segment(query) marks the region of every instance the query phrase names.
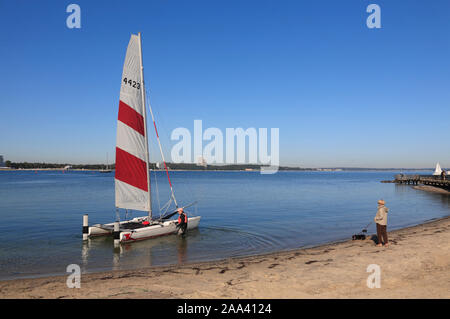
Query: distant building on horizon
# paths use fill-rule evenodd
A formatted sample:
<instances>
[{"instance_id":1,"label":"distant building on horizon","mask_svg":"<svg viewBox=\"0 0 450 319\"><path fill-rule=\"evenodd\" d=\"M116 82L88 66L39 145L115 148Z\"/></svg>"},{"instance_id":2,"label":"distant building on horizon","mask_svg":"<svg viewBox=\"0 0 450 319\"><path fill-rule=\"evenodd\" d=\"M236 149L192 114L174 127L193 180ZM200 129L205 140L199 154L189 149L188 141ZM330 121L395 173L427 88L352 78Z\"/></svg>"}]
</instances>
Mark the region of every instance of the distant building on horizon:
<instances>
[{"instance_id":1,"label":"distant building on horizon","mask_svg":"<svg viewBox=\"0 0 450 319\"><path fill-rule=\"evenodd\" d=\"M5 167L4 157L1 155L0 156L0 167Z\"/></svg>"},{"instance_id":2,"label":"distant building on horizon","mask_svg":"<svg viewBox=\"0 0 450 319\"><path fill-rule=\"evenodd\" d=\"M202 156L198 156L196 165L199 166L207 167L207 163L206 159Z\"/></svg>"}]
</instances>

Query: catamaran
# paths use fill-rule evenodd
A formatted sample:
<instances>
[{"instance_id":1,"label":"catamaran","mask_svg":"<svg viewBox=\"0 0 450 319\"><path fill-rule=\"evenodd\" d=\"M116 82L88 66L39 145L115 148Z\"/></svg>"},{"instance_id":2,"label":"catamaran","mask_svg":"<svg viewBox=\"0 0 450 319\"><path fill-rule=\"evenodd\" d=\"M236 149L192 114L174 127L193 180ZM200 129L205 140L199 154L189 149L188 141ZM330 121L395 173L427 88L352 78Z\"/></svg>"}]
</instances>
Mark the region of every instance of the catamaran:
<instances>
[{"instance_id":1,"label":"catamaran","mask_svg":"<svg viewBox=\"0 0 450 319\"><path fill-rule=\"evenodd\" d=\"M145 88L143 70L141 34L136 35L132 34L127 49L121 84L117 128L115 178L115 192L116 222L107 224L96 224L89 227L87 223L87 215L83 222L83 238L113 234L120 243L135 241L178 233L177 221L170 218L176 214L178 208L188 208L196 203L179 207L173 189L150 103L148 104L159 147L170 189L170 198L164 207L166 211L160 213L159 218L153 218L152 211L152 196L150 184L149 161ZM127 215L130 210L142 211L147 212L146 216L138 217L120 222L120 210L125 210ZM188 230L198 227L201 216L188 217ZM168 210L174 204L174 209Z\"/></svg>"}]
</instances>

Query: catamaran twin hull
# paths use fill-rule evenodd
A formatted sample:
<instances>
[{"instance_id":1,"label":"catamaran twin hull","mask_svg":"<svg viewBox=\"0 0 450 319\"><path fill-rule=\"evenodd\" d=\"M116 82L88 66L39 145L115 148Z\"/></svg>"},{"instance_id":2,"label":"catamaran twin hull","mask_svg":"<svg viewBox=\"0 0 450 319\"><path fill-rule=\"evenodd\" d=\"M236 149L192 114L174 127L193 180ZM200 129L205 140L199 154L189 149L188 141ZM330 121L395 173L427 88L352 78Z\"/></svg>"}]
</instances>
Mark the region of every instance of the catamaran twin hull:
<instances>
[{"instance_id":1,"label":"catamaran twin hull","mask_svg":"<svg viewBox=\"0 0 450 319\"><path fill-rule=\"evenodd\" d=\"M142 222L148 219L146 215L145 217L137 217L131 220L120 222L120 232L119 239L121 243L130 242L153 238L166 235L176 234L179 230L176 220L171 220L159 222L154 222L149 225L142 225ZM89 237L112 235L114 228L114 223L107 224L97 224L89 227L88 232ZM187 231L198 227L201 217L198 216L188 218L188 224Z\"/></svg>"}]
</instances>

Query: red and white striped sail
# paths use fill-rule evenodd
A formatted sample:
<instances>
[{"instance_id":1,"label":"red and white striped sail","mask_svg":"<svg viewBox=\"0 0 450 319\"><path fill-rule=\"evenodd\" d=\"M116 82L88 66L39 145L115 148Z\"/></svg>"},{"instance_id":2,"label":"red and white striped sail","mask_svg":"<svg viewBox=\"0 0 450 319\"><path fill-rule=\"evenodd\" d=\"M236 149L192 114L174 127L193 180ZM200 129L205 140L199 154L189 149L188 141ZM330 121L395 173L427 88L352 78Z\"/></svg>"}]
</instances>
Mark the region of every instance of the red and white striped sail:
<instances>
[{"instance_id":1,"label":"red and white striped sail","mask_svg":"<svg viewBox=\"0 0 450 319\"><path fill-rule=\"evenodd\" d=\"M117 129L116 154L115 181L115 201L116 207L120 208L147 211L150 211L150 203L148 167L148 146L146 136L146 125L145 108L143 94L144 87L141 69L142 58L141 57L140 36L132 35L128 45L123 71L121 85Z\"/></svg>"}]
</instances>

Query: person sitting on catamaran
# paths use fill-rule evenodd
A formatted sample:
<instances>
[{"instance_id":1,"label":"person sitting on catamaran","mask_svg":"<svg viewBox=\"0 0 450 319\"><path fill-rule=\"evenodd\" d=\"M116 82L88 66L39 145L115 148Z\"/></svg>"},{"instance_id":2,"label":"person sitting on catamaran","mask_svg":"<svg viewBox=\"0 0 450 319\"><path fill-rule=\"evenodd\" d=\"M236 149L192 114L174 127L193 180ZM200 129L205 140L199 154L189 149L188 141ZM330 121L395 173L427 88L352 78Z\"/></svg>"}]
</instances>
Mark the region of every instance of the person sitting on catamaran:
<instances>
[{"instance_id":1,"label":"person sitting on catamaran","mask_svg":"<svg viewBox=\"0 0 450 319\"><path fill-rule=\"evenodd\" d=\"M184 212L183 208L178 208L179 217L178 218L178 223L177 228L178 226L181 231L181 234L184 235L186 231L187 227L187 224L188 220L187 216Z\"/></svg>"}]
</instances>

